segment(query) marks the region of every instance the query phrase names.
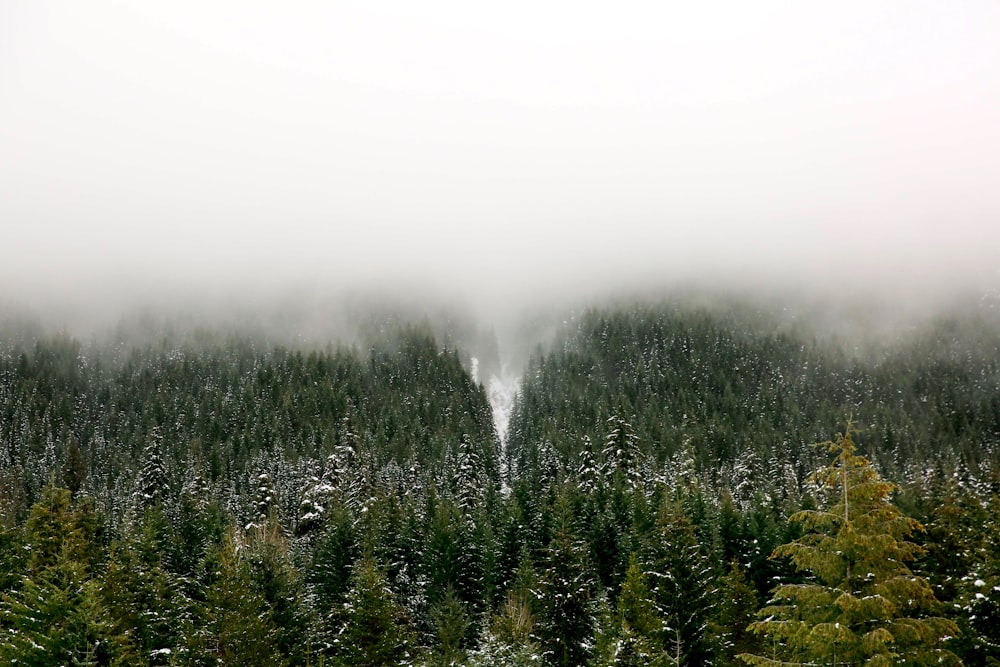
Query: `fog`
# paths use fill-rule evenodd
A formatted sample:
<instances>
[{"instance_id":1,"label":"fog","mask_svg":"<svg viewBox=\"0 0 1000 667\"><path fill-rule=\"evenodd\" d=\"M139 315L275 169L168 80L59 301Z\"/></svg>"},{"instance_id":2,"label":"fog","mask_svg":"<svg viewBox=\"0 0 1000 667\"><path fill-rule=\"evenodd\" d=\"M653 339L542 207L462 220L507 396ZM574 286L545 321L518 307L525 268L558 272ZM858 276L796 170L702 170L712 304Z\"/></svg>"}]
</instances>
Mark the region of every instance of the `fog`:
<instances>
[{"instance_id":1,"label":"fog","mask_svg":"<svg viewBox=\"0 0 1000 667\"><path fill-rule=\"evenodd\" d=\"M617 294L688 288L789 291L817 303L860 296L895 304L949 301L951 293L995 290L1000 282L1000 5L993 2L751 2L665 3L507 2L489 6L464 2L169 2L9 0L0 7L0 296L5 312L28 311L66 326L92 326L150 307L207 318L224 310L233 323L261 319L312 336L308 314L364 293L416 308L416 295L430 295L435 308L468 310L488 326L513 329L556 304L580 304Z\"/></svg>"}]
</instances>

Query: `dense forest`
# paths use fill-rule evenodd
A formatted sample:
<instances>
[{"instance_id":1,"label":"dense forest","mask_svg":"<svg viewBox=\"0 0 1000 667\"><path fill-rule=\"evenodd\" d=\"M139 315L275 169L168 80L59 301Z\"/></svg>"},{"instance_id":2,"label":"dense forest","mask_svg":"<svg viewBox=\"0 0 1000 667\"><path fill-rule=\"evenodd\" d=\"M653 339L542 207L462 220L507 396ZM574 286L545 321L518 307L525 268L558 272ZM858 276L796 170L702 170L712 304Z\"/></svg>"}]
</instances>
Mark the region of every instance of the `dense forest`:
<instances>
[{"instance_id":1,"label":"dense forest","mask_svg":"<svg viewBox=\"0 0 1000 667\"><path fill-rule=\"evenodd\" d=\"M594 309L568 319L557 338L538 350L524 369L507 434L497 433L488 395L469 362L474 354L425 324L384 327L362 343L296 346L210 333L132 342L122 339L85 342L68 335L7 327L0 343L0 661L14 665L523 665L1000 665L1000 313L985 300L972 309L938 317L867 343L790 322L776 310L649 303Z\"/></svg>"}]
</instances>

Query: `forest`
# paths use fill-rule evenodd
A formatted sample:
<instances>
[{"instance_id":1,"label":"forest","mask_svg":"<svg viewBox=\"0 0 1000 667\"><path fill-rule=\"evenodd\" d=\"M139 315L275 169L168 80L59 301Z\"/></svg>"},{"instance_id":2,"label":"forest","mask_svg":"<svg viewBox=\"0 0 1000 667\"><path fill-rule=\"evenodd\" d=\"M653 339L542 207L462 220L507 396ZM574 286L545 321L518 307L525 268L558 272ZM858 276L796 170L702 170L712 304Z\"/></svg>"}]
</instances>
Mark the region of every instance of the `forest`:
<instances>
[{"instance_id":1,"label":"forest","mask_svg":"<svg viewBox=\"0 0 1000 667\"><path fill-rule=\"evenodd\" d=\"M298 345L212 330L131 340L127 336L86 339L43 327L4 326L0 345L0 663L15 665L537 666L748 665L1000 665L1000 306L985 299L865 342L782 318L782 309L641 301L592 308L567 319L553 340L539 346L524 368L506 433L498 432L487 390L472 366L477 351L424 322L391 322L356 341Z\"/></svg>"}]
</instances>

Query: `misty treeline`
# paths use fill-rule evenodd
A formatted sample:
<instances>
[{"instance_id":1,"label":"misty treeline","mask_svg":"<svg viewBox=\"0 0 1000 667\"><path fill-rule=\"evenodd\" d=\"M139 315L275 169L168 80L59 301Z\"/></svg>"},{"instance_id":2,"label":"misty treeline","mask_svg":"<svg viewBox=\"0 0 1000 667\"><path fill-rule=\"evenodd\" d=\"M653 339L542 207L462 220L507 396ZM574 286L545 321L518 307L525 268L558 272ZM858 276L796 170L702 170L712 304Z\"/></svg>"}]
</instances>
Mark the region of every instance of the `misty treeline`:
<instances>
[{"instance_id":1,"label":"misty treeline","mask_svg":"<svg viewBox=\"0 0 1000 667\"><path fill-rule=\"evenodd\" d=\"M998 664L1000 657L1000 326L991 310L934 320L891 341L863 348L782 325L756 311L638 306L591 311L569 322L559 339L527 365L504 447L495 431L485 389L470 376L467 352L443 344L426 326L401 326L362 345L309 350L269 346L239 338L87 345L66 335L7 336L0 357L0 661L21 665L474 665Z\"/></svg>"}]
</instances>

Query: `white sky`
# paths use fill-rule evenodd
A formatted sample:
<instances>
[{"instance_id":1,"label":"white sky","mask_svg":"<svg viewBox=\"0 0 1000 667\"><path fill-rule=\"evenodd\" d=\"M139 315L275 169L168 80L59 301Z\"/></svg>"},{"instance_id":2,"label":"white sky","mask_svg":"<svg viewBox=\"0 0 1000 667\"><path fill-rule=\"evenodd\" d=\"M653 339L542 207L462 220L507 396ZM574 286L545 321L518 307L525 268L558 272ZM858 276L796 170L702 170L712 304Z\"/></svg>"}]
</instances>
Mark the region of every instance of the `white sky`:
<instances>
[{"instance_id":1,"label":"white sky","mask_svg":"<svg viewBox=\"0 0 1000 667\"><path fill-rule=\"evenodd\" d=\"M828 284L845 275L915 286L951 278L997 281L1000 255L1000 3L992 1L806 2L571 2L311 1L169 2L2 0L0 21L0 292L26 299L104 289L138 290L305 281L427 280L512 300L539 290L588 290L608 281L648 279L652 276L812 279Z\"/></svg>"}]
</instances>

